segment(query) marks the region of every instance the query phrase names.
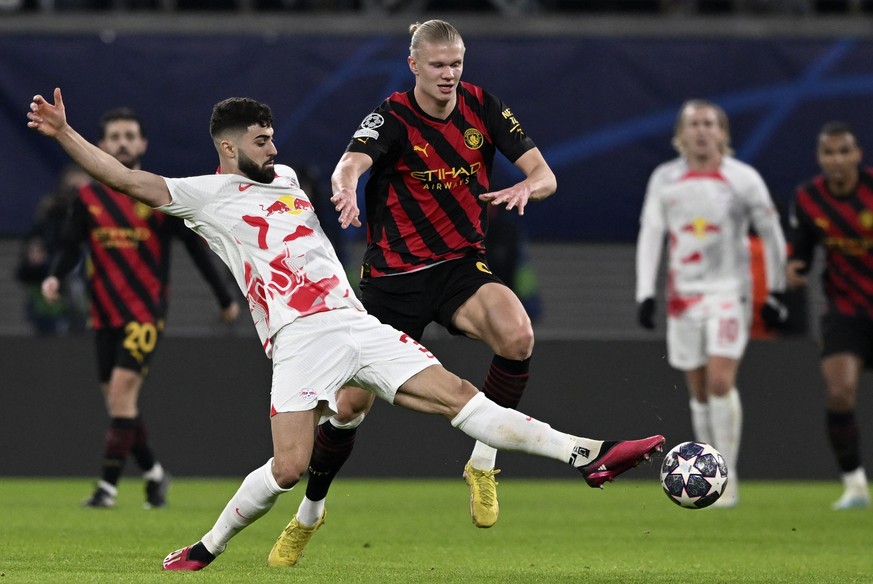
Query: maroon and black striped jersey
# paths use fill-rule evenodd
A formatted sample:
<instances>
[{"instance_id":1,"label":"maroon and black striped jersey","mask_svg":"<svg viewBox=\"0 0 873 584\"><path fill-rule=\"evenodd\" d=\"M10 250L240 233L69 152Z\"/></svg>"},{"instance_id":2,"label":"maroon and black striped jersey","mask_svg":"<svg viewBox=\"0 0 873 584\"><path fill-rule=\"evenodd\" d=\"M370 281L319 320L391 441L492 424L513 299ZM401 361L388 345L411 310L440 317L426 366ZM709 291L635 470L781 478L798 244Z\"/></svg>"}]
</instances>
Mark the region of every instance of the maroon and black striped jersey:
<instances>
[{"instance_id":1,"label":"maroon and black striped jersey","mask_svg":"<svg viewBox=\"0 0 873 584\"><path fill-rule=\"evenodd\" d=\"M856 317L873 318L873 202L873 169L861 168L859 175L859 182L854 192L846 196L835 196L829 192L824 176L817 177L797 189L791 215L792 231L792 259L800 259L811 265L816 244L822 245L825 251L825 269L822 277L824 291L827 301L828 311Z\"/></svg>"},{"instance_id":2,"label":"maroon and black striped jersey","mask_svg":"<svg viewBox=\"0 0 873 584\"><path fill-rule=\"evenodd\" d=\"M120 327L132 321L158 323L166 316L171 243L173 236L179 237L185 244L196 265L212 288L222 307L228 306L232 299L222 278L209 257L210 253L204 242L179 219L168 216L99 183L92 183L80 189L63 234L61 251L52 273L61 278L72 270L81 256L81 244L87 242L89 261L87 272L90 290L92 327L97 329Z\"/></svg>"},{"instance_id":3,"label":"maroon and black striped jersey","mask_svg":"<svg viewBox=\"0 0 873 584\"><path fill-rule=\"evenodd\" d=\"M365 269L373 276L413 271L435 263L484 252L484 234L487 227L487 206L477 199L479 195L493 190L490 183L495 152L500 151L511 163L535 146L509 108L496 97L477 86L462 82L457 89L457 106L446 120L436 119L423 112L414 99L413 90L394 93L363 120L346 150L364 153L374 159L365 191L368 244L364 259Z\"/></svg>"}]
</instances>

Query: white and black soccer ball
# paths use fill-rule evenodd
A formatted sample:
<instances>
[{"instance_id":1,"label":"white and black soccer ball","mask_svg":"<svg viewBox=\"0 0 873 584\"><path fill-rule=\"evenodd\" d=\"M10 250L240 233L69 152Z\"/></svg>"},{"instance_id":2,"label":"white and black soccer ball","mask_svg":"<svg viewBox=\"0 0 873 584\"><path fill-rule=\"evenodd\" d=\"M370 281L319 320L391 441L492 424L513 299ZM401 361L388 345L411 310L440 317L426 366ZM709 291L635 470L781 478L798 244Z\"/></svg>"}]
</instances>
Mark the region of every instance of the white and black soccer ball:
<instances>
[{"instance_id":1,"label":"white and black soccer ball","mask_svg":"<svg viewBox=\"0 0 873 584\"><path fill-rule=\"evenodd\" d=\"M684 442L671 449L666 455L661 466L660 481L666 495L676 504L688 509L699 509L707 507L717 501L724 491L728 481L728 471L723 455L709 444L694 442Z\"/></svg>"}]
</instances>

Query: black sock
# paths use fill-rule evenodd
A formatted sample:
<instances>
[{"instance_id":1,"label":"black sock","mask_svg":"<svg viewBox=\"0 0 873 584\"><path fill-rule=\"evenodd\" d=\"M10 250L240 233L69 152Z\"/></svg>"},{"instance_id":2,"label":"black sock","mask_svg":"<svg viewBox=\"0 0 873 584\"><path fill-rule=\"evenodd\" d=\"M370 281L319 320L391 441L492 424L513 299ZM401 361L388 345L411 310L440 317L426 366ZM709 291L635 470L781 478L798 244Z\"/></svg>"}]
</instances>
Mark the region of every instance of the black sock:
<instances>
[{"instance_id":1,"label":"black sock","mask_svg":"<svg viewBox=\"0 0 873 584\"><path fill-rule=\"evenodd\" d=\"M843 412L827 411L827 431L830 443L836 457L838 465L842 472L850 472L855 470L861 465L859 433L854 410Z\"/></svg>"},{"instance_id":2,"label":"black sock","mask_svg":"<svg viewBox=\"0 0 873 584\"><path fill-rule=\"evenodd\" d=\"M144 472L151 470L155 463L155 457L148 443L148 432L141 416L135 419L136 424L134 441L131 449L131 453L140 469Z\"/></svg>"},{"instance_id":3,"label":"black sock","mask_svg":"<svg viewBox=\"0 0 873 584\"><path fill-rule=\"evenodd\" d=\"M188 554L188 559L191 560L205 563L209 563L214 560L216 556L208 551L202 542L198 542L192 546Z\"/></svg>"},{"instance_id":4,"label":"black sock","mask_svg":"<svg viewBox=\"0 0 873 584\"><path fill-rule=\"evenodd\" d=\"M526 387L529 377L530 357L521 361L507 359L496 354L483 384L483 391L487 397L500 406L512 409L516 409Z\"/></svg>"},{"instance_id":5,"label":"black sock","mask_svg":"<svg viewBox=\"0 0 873 584\"><path fill-rule=\"evenodd\" d=\"M308 470L309 474L306 490L306 497L316 502L325 498L332 482L338 472L349 457L353 449L356 435L356 428L348 429L338 429L328 421L318 427L315 443Z\"/></svg>"},{"instance_id":6,"label":"black sock","mask_svg":"<svg viewBox=\"0 0 873 584\"><path fill-rule=\"evenodd\" d=\"M135 436L135 418L112 418L105 437L104 456L101 479L109 484L116 485L122 473L126 459L131 450Z\"/></svg>"}]
</instances>

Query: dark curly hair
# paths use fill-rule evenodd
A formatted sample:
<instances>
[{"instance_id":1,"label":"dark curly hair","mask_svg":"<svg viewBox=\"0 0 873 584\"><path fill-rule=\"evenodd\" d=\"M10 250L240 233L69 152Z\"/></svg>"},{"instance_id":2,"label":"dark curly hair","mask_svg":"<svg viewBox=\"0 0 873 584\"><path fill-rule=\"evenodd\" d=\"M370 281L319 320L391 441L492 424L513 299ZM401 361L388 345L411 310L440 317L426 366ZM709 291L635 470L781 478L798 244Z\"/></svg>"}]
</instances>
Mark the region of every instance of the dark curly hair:
<instances>
[{"instance_id":1,"label":"dark curly hair","mask_svg":"<svg viewBox=\"0 0 873 584\"><path fill-rule=\"evenodd\" d=\"M210 135L214 138L229 130L244 131L252 125L259 125L264 128L272 127L273 119L270 107L266 105L249 98L232 97L219 102L214 106L210 121Z\"/></svg>"}]
</instances>

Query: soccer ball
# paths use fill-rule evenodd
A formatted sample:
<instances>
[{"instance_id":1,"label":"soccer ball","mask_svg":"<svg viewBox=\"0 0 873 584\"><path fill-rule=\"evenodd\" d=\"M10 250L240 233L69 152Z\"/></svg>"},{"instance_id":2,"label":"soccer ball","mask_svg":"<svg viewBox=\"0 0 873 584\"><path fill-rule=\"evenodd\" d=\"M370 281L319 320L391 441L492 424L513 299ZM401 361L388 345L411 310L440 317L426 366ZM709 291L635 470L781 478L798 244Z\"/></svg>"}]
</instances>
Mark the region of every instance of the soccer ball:
<instances>
[{"instance_id":1,"label":"soccer ball","mask_svg":"<svg viewBox=\"0 0 873 584\"><path fill-rule=\"evenodd\" d=\"M717 501L724 491L728 480L728 472L723 456L709 444L694 442L685 442L676 446L667 453L661 466L660 480L664 491L671 501L685 508L694 509L705 508Z\"/></svg>"}]
</instances>

